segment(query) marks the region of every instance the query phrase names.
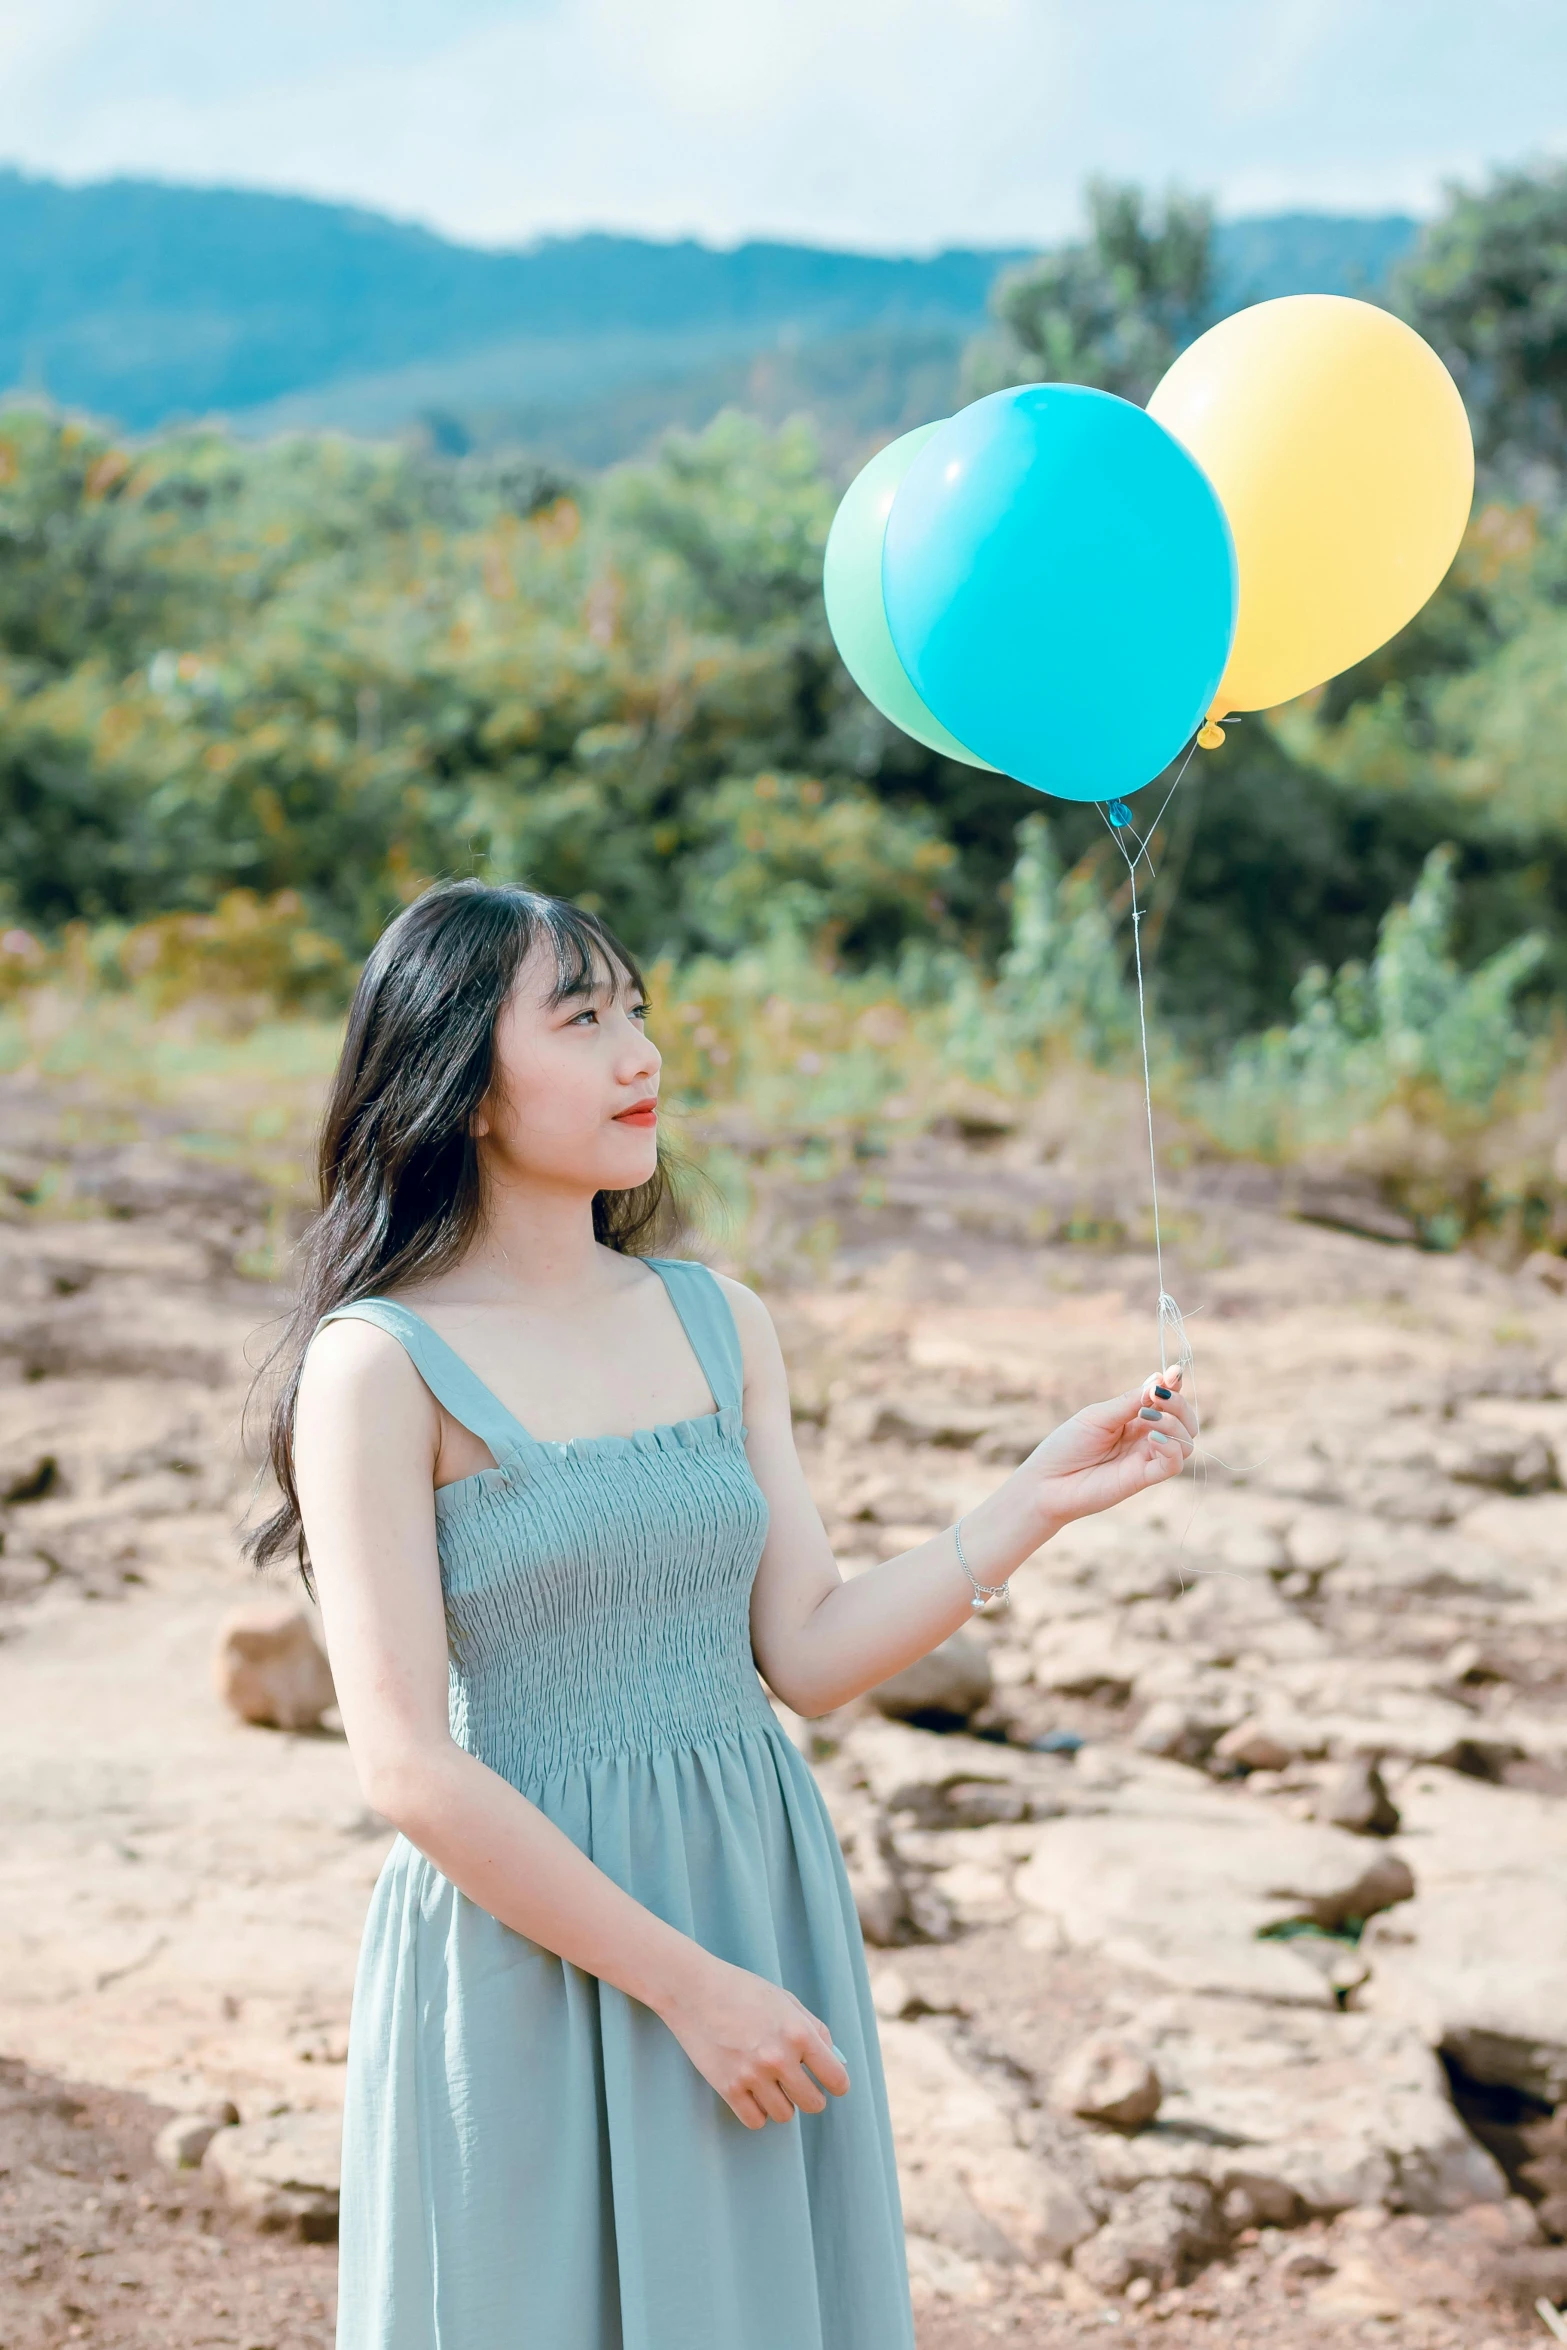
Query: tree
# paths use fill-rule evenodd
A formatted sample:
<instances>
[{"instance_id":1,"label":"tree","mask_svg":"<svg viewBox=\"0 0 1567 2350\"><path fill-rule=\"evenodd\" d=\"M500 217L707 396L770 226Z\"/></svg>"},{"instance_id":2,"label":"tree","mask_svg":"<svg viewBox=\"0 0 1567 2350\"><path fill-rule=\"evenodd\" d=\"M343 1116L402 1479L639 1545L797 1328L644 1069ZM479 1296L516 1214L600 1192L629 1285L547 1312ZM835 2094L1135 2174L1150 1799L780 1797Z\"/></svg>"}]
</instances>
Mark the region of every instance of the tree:
<instances>
[{"instance_id":1,"label":"tree","mask_svg":"<svg viewBox=\"0 0 1567 2350\"><path fill-rule=\"evenodd\" d=\"M1448 208L1427 230L1395 281L1394 298L1403 315L1442 353L1463 390L1481 457L1501 485L1560 495L1567 473L1567 165L1500 173L1481 191L1449 190Z\"/></svg>"},{"instance_id":2,"label":"tree","mask_svg":"<svg viewBox=\"0 0 1567 2350\"><path fill-rule=\"evenodd\" d=\"M1001 275L991 301L1002 334L972 349L968 377L975 393L1030 381L1066 381L1092 385L1143 403L1179 351L1212 321L1215 282L1211 208L1206 200L1172 192L1157 206L1132 185L1093 180L1087 190L1088 236Z\"/></svg>"}]
</instances>

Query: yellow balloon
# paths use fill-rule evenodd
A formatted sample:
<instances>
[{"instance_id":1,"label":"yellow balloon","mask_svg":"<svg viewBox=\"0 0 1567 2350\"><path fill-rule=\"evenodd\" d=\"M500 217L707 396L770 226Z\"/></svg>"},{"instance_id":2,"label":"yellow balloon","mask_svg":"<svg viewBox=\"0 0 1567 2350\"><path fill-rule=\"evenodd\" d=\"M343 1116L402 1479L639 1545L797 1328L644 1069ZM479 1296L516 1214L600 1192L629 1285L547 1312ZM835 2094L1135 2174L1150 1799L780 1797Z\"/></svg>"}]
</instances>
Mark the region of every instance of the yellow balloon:
<instances>
[{"instance_id":1,"label":"yellow balloon","mask_svg":"<svg viewBox=\"0 0 1567 2350\"><path fill-rule=\"evenodd\" d=\"M1234 646L1211 713L1266 708L1291 699L1368 656L1411 620L1439 585L1459 545L1472 501L1474 465L1470 427L1457 387L1437 354L1405 323L1371 304L1336 295L1298 295L1267 301L1234 314L1205 333L1176 360L1148 402L1148 410L1201 464L1225 509L1236 543L1240 607Z\"/></svg>"}]
</instances>

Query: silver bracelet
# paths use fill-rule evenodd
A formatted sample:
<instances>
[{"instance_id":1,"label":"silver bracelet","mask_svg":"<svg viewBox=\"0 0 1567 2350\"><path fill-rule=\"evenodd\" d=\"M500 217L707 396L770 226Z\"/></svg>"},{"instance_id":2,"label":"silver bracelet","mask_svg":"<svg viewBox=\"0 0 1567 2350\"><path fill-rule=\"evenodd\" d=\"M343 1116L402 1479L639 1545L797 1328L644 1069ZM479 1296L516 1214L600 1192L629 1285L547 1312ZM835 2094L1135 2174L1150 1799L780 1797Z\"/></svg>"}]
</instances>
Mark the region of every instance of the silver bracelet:
<instances>
[{"instance_id":1,"label":"silver bracelet","mask_svg":"<svg viewBox=\"0 0 1567 2350\"><path fill-rule=\"evenodd\" d=\"M1009 1582L1003 1581L993 1586L983 1586L973 1575L961 1544L961 1518L953 1527L954 1542L958 1561L973 1590L971 1609L976 1612L983 1612L991 1599L999 1597L1005 1605L1010 1602Z\"/></svg>"}]
</instances>

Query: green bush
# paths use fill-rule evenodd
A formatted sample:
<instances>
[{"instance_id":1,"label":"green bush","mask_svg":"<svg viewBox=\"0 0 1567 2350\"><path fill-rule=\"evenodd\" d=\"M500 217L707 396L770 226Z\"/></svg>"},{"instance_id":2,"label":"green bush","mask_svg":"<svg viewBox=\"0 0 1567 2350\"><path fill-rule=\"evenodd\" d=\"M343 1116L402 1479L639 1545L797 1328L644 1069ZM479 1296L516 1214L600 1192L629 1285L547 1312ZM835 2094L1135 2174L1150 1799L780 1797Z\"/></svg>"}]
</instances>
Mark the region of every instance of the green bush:
<instances>
[{"instance_id":1,"label":"green bush","mask_svg":"<svg viewBox=\"0 0 1567 2350\"><path fill-rule=\"evenodd\" d=\"M1531 1036L1518 1017L1515 999L1545 955L1543 940L1526 934L1466 975L1450 953L1455 911L1454 851L1444 846L1431 853L1411 900L1388 911L1370 967L1351 961L1331 977L1321 965L1308 968L1296 990L1294 1022L1238 1044L1221 1078L1198 1089L1200 1112L1209 1129L1232 1150L1275 1160L1344 1138L1397 1100L1416 1101L1432 1116L1474 1124L1484 1120L1506 1080L1520 1070L1531 1055Z\"/></svg>"}]
</instances>

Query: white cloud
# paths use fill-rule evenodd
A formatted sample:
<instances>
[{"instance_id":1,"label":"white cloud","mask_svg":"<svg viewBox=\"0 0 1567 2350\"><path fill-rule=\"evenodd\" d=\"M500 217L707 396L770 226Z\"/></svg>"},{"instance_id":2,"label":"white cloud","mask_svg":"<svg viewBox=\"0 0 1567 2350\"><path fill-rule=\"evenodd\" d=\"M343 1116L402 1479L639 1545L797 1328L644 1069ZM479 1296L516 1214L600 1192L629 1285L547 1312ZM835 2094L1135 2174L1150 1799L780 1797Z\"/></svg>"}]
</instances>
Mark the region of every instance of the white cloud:
<instances>
[{"instance_id":1,"label":"white cloud","mask_svg":"<svg viewBox=\"0 0 1567 2350\"><path fill-rule=\"evenodd\" d=\"M909 250L945 242L1023 242L1059 233L1075 218L1081 181L1093 170L1214 190L1228 211L1314 203L1344 209L1429 204L1443 177L1567 141L1567 14L1551 0L1423 0L1046 0L396 0L263 0L248 9L213 8L208 0L50 0L50 7L0 7L0 154L80 178L118 170L305 190L365 202L490 242L590 224L730 239L752 232Z\"/></svg>"}]
</instances>

